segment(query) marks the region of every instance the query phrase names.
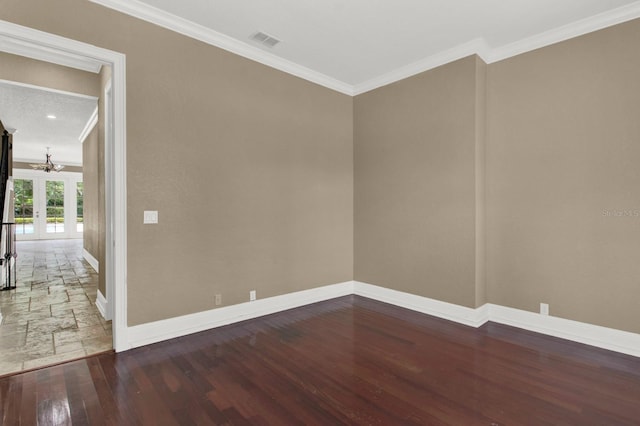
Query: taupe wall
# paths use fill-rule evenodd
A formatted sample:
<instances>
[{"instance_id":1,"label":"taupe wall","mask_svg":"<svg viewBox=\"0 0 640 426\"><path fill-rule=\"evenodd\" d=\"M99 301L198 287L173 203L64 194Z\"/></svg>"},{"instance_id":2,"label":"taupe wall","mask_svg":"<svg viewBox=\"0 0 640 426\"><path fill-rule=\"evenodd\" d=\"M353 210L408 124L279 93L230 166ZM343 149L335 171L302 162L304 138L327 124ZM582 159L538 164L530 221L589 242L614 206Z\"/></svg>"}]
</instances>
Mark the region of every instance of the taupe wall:
<instances>
[{"instance_id":1,"label":"taupe wall","mask_svg":"<svg viewBox=\"0 0 640 426\"><path fill-rule=\"evenodd\" d=\"M636 261L640 248L640 83L637 72L640 68L640 21L634 21L484 67L476 62L474 87L473 58L467 58L355 98L355 279L467 306L488 302L538 312L540 302L550 303L551 315L640 333L637 301L640 294L640 262ZM475 300L472 275L475 253ZM472 141L475 136L475 163Z\"/></svg>"},{"instance_id":2,"label":"taupe wall","mask_svg":"<svg viewBox=\"0 0 640 426\"><path fill-rule=\"evenodd\" d=\"M640 333L640 63L640 21L634 21L490 65L488 91L487 188L488 287L490 302L538 312L540 302L549 303L552 315ZM628 212L631 216L615 217L616 212Z\"/></svg>"},{"instance_id":3,"label":"taupe wall","mask_svg":"<svg viewBox=\"0 0 640 426\"><path fill-rule=\"evenodd\" d=\"M471 307L484 303L483 272L476 273L476 217L481 206L476 202L476 145L482 143L482 126L476 123L484 108L484 63L475 57L469 57L356 97L354 133L355 159L355 279L361 281L436 299Z\"/></svg>"},{"instance_id":4,"label":"taupe wall","mask_svg":"<svg viewBox=\"0 0 640 426\"><path fill-rule=\"evenodd\" d=\"M129 321L131 325L212 308L214 293L222 293L224 305L246 300L249 289L257 289L259 298L354 279L467 306L477 306L486 301L537 312L539 302L548 302L554 315L640 333L637 310L640 242L639 139L640 134L639 22L628 23L485 67L477 58L467 58L360 96L355 100L157 27L80 0L60 0L53 9L46 0L4 1L3 19L127 53ZM144 209L160 210L160 225L141 225Z\"/></svg>"},{"instance_id":5,"label":"taupe wall","mask_svg":"<svg viewBox=\"0 0 640 426\"><path fill-rule=\"evenodd\" d=\"M92 96L99 96L98 78L96 74L91 73L53 64L6 53L0 51L0 79L12 81ZM7 20L4 14L0 19Z\"/></svg>"},{"instance_id":6,"label":"taupe wall","mask_svg":"<svg viewBox=\"0 0 640 426\"><path fill-rule=\"evenodd\" d=\"M106 205L105 182L105 146L107 115L106 112L106 90L112 76L112 71L110 66L103 66L100 72L100 96L98 102L98 107L99 113L97 127L97 145L94 152L91 156L91 164L97 180L97 193L96 204L89 213L96 215L97 223L96 236L98 249L96 259L98 260L101 270L105 272L106 258ZM105 298L109 297L106 290L106 273L102 272L98 278L98 289ZM107 299L110 304L113 301Z\"/></svg>"},{"instance_id":7,"label":"taupe wall","mask_svg":"<svg viewBox=\"0 0 640 426\"><path fill-rule=\"evenodd\" d=\"M59 0L53 8L48 0L7 0L1 5L3 19L127 54L128 316L131 325L214 308L214 295L222 292L224 305L248 301L249 290L256 289L260 298L351 280L353 276L353 102L351 98L155 26L80 0ZM142 225L143 210L159 210L159 225Z\"/></svg>"},{"instance_id":8,"label":"taupe wall","mask_svg":"<svg viewBox=\"0 0 640 426\"><path fill-rule=\"evenodd\" d=\"M99 130L97 125L89 134L83 143L83 185L84 189L83 200L83 246L94 258L100 262L100 256L104 242L100 240L99 232L100 228L100 206L99 199L100 195L98 179L98 158ZM100 290L105 295L104 289Z\"/></svg>"}]
</instances>

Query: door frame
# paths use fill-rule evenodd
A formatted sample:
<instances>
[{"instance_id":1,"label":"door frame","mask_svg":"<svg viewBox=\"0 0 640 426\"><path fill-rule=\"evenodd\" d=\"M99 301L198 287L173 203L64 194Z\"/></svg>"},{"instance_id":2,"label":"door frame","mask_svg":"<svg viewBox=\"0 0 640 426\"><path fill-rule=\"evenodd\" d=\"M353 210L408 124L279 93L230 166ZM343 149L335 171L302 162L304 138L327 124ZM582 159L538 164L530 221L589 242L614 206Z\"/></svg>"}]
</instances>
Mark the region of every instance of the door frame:
<instances>
[{"instance_id":1,"label":"door frame","mask_svg":"<svg viewBox=\"0 0 640 426\"><path fill-rule=\"evenodd\" d=\"M126 56L121 53L98 47L89 44L0 20L0 50L36 59L70 66L74 63L83 64L105 65L112 66L111 86L112 102L111 123L104 123L112 128L112 141L105 141L105 176L106 256L104 270L108 295L113 295L112 300L107 301L113 313L113 346L116 352L130 349L127 322L127 274L126 171Z\"/></svg>"}]
</instances>

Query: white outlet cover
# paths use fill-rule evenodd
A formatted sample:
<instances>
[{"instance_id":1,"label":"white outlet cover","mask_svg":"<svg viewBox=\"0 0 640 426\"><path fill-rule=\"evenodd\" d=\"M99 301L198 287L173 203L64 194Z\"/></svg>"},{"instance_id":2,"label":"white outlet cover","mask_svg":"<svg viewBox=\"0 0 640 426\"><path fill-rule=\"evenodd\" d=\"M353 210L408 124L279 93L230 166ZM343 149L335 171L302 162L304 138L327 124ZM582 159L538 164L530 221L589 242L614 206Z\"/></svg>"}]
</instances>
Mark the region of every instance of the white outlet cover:
<instances>
[{"instance_id":1,"label":"white outlet cover","mask_svg":"<svg viewBox=\"0 0 640 426\"><path fill-rule=\"evenodd\" d=\"M144 211L144 224L157 224L158 222L158 211Z\"/></svg>"},{"instance_id":2,"label":"white outlet cover","mask_svg":"<svg viewBox=\"0 0 640 426\"><path fill-rule=\"evenodd\" d=\"M549 304L545 303L540 303L540 314L543 315L549 315Z\"/></svg>"},{"instance_id":3,"label":"white outlet cover","mask_svg":"<svg viewBox=\"0 0 640 426\"><path fill-rule=\"evenodd\" d=\"M251 291L250 292L250 301L255 301L256 299L256 292L257 291L253 290Z\"/></svg>"}]
</instances>

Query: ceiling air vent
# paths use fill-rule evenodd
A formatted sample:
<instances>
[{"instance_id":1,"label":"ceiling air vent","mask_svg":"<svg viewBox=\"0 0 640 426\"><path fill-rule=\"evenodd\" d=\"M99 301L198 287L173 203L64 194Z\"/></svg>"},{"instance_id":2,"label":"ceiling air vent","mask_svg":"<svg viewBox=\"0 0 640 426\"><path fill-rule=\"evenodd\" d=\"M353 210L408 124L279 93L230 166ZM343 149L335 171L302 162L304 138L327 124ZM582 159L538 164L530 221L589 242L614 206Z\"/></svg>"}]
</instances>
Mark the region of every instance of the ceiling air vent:
<instances>
[{"instance_id":1,"label":"ceiling air vent","mask_svg":"<svg viewBox=\"0 0 640 426\"><path fill-rule=\"evenodd\" d=\"M262 44L267 47L272 48L277 45L281 41L271 36L262 32L256 32L250 36L250 39L257 42Z\"/></svg>"}]
</instances>

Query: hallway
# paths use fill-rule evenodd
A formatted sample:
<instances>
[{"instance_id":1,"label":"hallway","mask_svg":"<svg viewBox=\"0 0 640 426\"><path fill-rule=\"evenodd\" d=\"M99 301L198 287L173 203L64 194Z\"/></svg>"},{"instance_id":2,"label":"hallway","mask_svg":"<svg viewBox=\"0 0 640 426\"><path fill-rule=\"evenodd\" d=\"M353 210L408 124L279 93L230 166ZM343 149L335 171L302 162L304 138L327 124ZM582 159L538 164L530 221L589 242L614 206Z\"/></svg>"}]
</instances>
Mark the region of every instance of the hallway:
<instances>
[{"instance_id":1,"label":"hallway","mask_svg":"<svg viewBox=\"0 0 640 426\"><path fill-rule=\"evenodd\" d=\"M0 325L0 375L35 368L106 351L112 349L111 322L104 320L95 305L98 283L98 275L82 256L82 240L22 241L17 243L17 290L0 292L0 311L2 318Z\"/></svg>"}]
</instances>

